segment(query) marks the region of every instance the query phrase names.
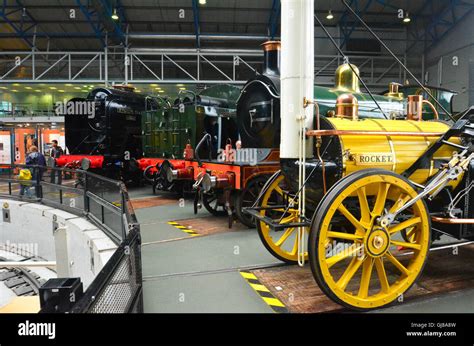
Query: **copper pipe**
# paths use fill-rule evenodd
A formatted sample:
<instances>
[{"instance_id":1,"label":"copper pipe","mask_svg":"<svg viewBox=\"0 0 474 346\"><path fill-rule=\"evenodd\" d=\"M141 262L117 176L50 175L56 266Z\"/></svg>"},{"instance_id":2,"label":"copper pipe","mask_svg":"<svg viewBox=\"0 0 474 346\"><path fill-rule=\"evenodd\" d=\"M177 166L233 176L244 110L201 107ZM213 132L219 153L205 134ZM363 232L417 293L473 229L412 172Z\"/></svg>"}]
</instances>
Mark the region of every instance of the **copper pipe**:
<instances>
[{"instance_id":1,"label":"copper pipe","mask_svg":"<svg viewBox=\"0 0 474 346\"><path fill-rule=\"evenodd\" d=\"M392 136L392 137L396 136L419 137L439 137L445 134L444 132L400 132L378 131L373 131L351 130L311 130L306 133L307 136L317 136L352 135L382 136Z\"/></svg>"},{"instance_id":2,"label":"copper pipe","mask_svg":"<svg viewBox=\"0 0 474 346\"><path fill-rule=\"evenodd\" d=\"M429 105L430 107L433 111L435 118L435 120L439 120L439 114L435 107L432 103L427 100L423 100L422 103L425 104Z\"/></svg>"},{"instance_id":3,"label":"copper pipe","mask_svg":"<svg viewBox=\"0 0 474 346\"><path fill-rule=\"evenodd\" d=\"M326 175L324 161L322 158L320 153L320 149L322 144L322 140L320 135L317 138L316 151L317 149L317 156L321 163L322 170L323 186L323 191L325 195L327 191ZM317 126L317 131L320 131L320 113L319 106L317 102L314 102L315 112L316 110Z\"/></svg>"},{"instance_id":4,"label":"copper pipe","mask_svg":"<svg viewBox=\"0 0 474 346\"><path fill-rule=\"evenodd\" d=\"M453 218L445 218L432 216L432 221L440 223L449 224L474 224L474 219Z\"/></svg>"}]
</instances>

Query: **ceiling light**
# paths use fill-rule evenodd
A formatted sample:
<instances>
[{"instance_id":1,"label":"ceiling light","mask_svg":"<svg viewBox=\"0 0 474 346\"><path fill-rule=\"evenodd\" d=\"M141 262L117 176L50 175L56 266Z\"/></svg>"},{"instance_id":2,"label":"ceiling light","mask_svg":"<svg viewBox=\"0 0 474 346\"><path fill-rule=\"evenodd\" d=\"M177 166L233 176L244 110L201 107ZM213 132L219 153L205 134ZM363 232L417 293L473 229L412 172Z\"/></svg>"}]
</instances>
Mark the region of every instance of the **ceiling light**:
<instances>
[{"instance_id":1,"label":"ceiling light","mask_svg":"<svg viewBox=\"0 0 474 346\"><path fill-rule=\"evenodd\" d=\"M74 87L74 89L78 90L82 90L81 89L80 87Z\"/></svg>"},{"instance_id":2,"label":"ceiling light","mask_svg":"<svg viewBox=\"0 0 474 346\"><path fill-rule=\"evenodd\" d=\"M35 92L41 92L41 90L37 89L36 88Z\"/></svg>"},{"instance_id":3,"label":"ceiling light","mask_svg":"<svg viewBox=\"0 0 474 346\"><path fill-rule=\"evenodd\" d=\"M157 92L161 93L164 93L164 90L160 90Z\"/></svg>"},{"instance_id":4,"label":"ceiling light","mask_svg":"<svg viewBox=\"0 0 474 346\"><path fill-rule=\"evenodd\" d=\"M64 93L66 91L64 90L58 90L58 92Z\"/></svg>"},{"instance_id":5,"label":"ceiling light","mask_svg":"<svg viewBox=\"0 0 474 346\"><path fill-rule=\"evenodd\" d=\"M32 89L32 87L26 86L25 89L29 89L28 90Z\"/></svg>"},{"instance_id":6,"label":"ceiling light","mask_svg":"<svg viewBox=\"0 0 474 346\"><path fill-rule=\"evenodd\" d=\"M70 87L74 85L72 84L65 84L65 85Z\"/></svg>"},{"instance_id":7,"label":"ceiling light","mask_svg":"<svg viewBox=\"0 0 474 346\"><path fill-rule=\"evenodd\" d=\"M407 11L406 14L404 18L403 17L403 22L406 23L412 22L411 21L411 17L410 19L409 15Z\"/></svg>"},{"instance_id":8,"label":"ceiling light","mask_svg":"<svg viewBox=\"0 0 474 346\"><path fill-rule=\"evenodd\" d=\"M52 86L50 87L49 88L49 89L54 90L58 89L57 88L53 86Z\"/></svg>"},{"instance_id":9,"label":"ceiling light","mask_svg":"<svg viewBox=\"0 0 474 346\"><path fill-rule=\"evenodd\" d=\"M18 92L18 90L14 89L10 91L14 92Z\"/></svg>"},{"instance_id":10,"label":"ceiling light","mask_svg":"<svg viewBox=\"0 0 474 346\"><path fill-rule=\"evenodd\" d=\"M207 1L205 0L199 0L199 4L204 5L206 5Z\"/></svg>"},{"instance_id":11,"label":"ceiling light","mask_svg":"<svg viewBox=\"0 0 474 346\"><path fill-rule=\"evenodd\" d=\"M180 88L178 89L180 90L186 90L186 88L182 87Z\"/></svg>"},{"instance_id":12,"label":"ceiling light","mask_svg":"<svg viewBox=\"0 0 474 346\"><path fill-rule=\"evenodd\" d=\"M331 10L329 10L327 16L325 17L329 20L332 20L334 17Z\"/></svg>"},{"instance_id":13,"label":"ceiling light","mask_svg":"<svg viewBox=\"0 0 474 346\"><path fill-rule=\"evenodd\" d=\"M118 16L116 8L115 7L111 16L112 19L114 20L118 20L119 18L119 16Z\"/></svg>"},{"instance_id":14,"label":"ceiling light","mask_svg":"<svg viewBox=\"0 0 474 346\"><path fill-rule=\"evenodd\" d=\"M18 83L14 83L11 85L16 86L20 86L20 84Z\"/></svg>"}]
</instances>

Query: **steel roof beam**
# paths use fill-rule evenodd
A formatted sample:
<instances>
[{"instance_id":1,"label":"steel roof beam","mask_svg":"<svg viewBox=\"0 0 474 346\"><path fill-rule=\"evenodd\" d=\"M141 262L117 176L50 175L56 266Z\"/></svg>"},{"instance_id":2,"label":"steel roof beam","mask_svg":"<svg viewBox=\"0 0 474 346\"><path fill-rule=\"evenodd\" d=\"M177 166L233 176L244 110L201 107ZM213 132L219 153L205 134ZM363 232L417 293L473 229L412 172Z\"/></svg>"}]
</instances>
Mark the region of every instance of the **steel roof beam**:
<instances>
[{"instance_id":1,"label":"steel roof beam","mask_svg":"<svg viewBox=\"0 0 474 346\"><path fill-rule=\"evenodd\" d=\"M276 33L280 19L281 7L281 1L279 0L273 0L272 6L268 22L267 28L270 39L275 39Z\"/></svg>"},{"instance_id":2,"label":"steel roof beam","mask_svg":"<svg viewBox=\"0 0 474 346\"><path fill-rule=\"evenodd\" d=\"M89 23L93 30L97 39L101 42L103 48L105 48L107 45L104 39L103 31L104 30L100 28L100 23L95 23L93 16L98 13L94 11L90 11L83 5L81 0L76 0L76 3L79 8L86 18L87 22Z\"/></svg>"},{"instance_id":3,"label":"steel roof beam","mask_svg":"<svg viewBox=\"0 0 474 346\"><path fill-rule=\"evenodd\" d=\"M7 10L6 0L4 0L2 6L0 10L0 16L15 32L31 49L35 47L34 41L30 41L26 36L27 32L32 29L36 27L37 23L34 19L22 4L19 0L15 1L16 5L14 5L14 10L7 13L6 8ZM9 16L9 15L14 14L23 10L25 15L22 14L20 20L20 26L13 22ZM25 23L31 23L33 24L24 30L24 28ZM25 16L29 17L29 21L25 22Z\"/></svg>"}]
</instances>

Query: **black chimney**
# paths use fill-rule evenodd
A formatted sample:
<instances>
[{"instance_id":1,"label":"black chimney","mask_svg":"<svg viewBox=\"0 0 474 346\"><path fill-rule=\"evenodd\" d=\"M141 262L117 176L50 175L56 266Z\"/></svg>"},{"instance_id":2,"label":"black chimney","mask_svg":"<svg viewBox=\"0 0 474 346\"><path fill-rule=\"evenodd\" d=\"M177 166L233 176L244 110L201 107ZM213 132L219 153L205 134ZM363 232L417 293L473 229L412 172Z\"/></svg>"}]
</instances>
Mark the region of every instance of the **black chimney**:
<instances>
[{"instance_id":1,"label":"black chimney","mask_svg":"<svg viewBox=\"0 0 474 346\"><path fill-rule=\"evenodd\" d=\"M268 41L262 44L264 52L264 62L262 74L266 75L274 75L278 76L280 75L281 45L280 41Z\"/></svg>"}]
</instances>

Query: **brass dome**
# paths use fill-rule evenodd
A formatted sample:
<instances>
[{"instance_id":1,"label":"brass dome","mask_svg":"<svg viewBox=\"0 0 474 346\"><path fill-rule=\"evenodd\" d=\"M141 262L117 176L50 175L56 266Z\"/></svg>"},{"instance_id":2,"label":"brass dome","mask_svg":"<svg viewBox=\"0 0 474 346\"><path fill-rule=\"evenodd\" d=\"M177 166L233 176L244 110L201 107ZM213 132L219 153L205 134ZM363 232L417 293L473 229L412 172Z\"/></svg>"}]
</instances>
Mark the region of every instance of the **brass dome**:
<instances>
[{"instance_id":1,"label":"brass dome","mask_svg":"<svg viewBox=\"0 0 474 346\"><path fill-rule=\"evenodd\" d=\"M341 64L337 69L335 73L335 88L340 91L352 93L360 93L359 80L357 76L360 76L359 69L355 65L351 64L356 73L356 75L348 64Z\"/></svg>"}]
</instances>

